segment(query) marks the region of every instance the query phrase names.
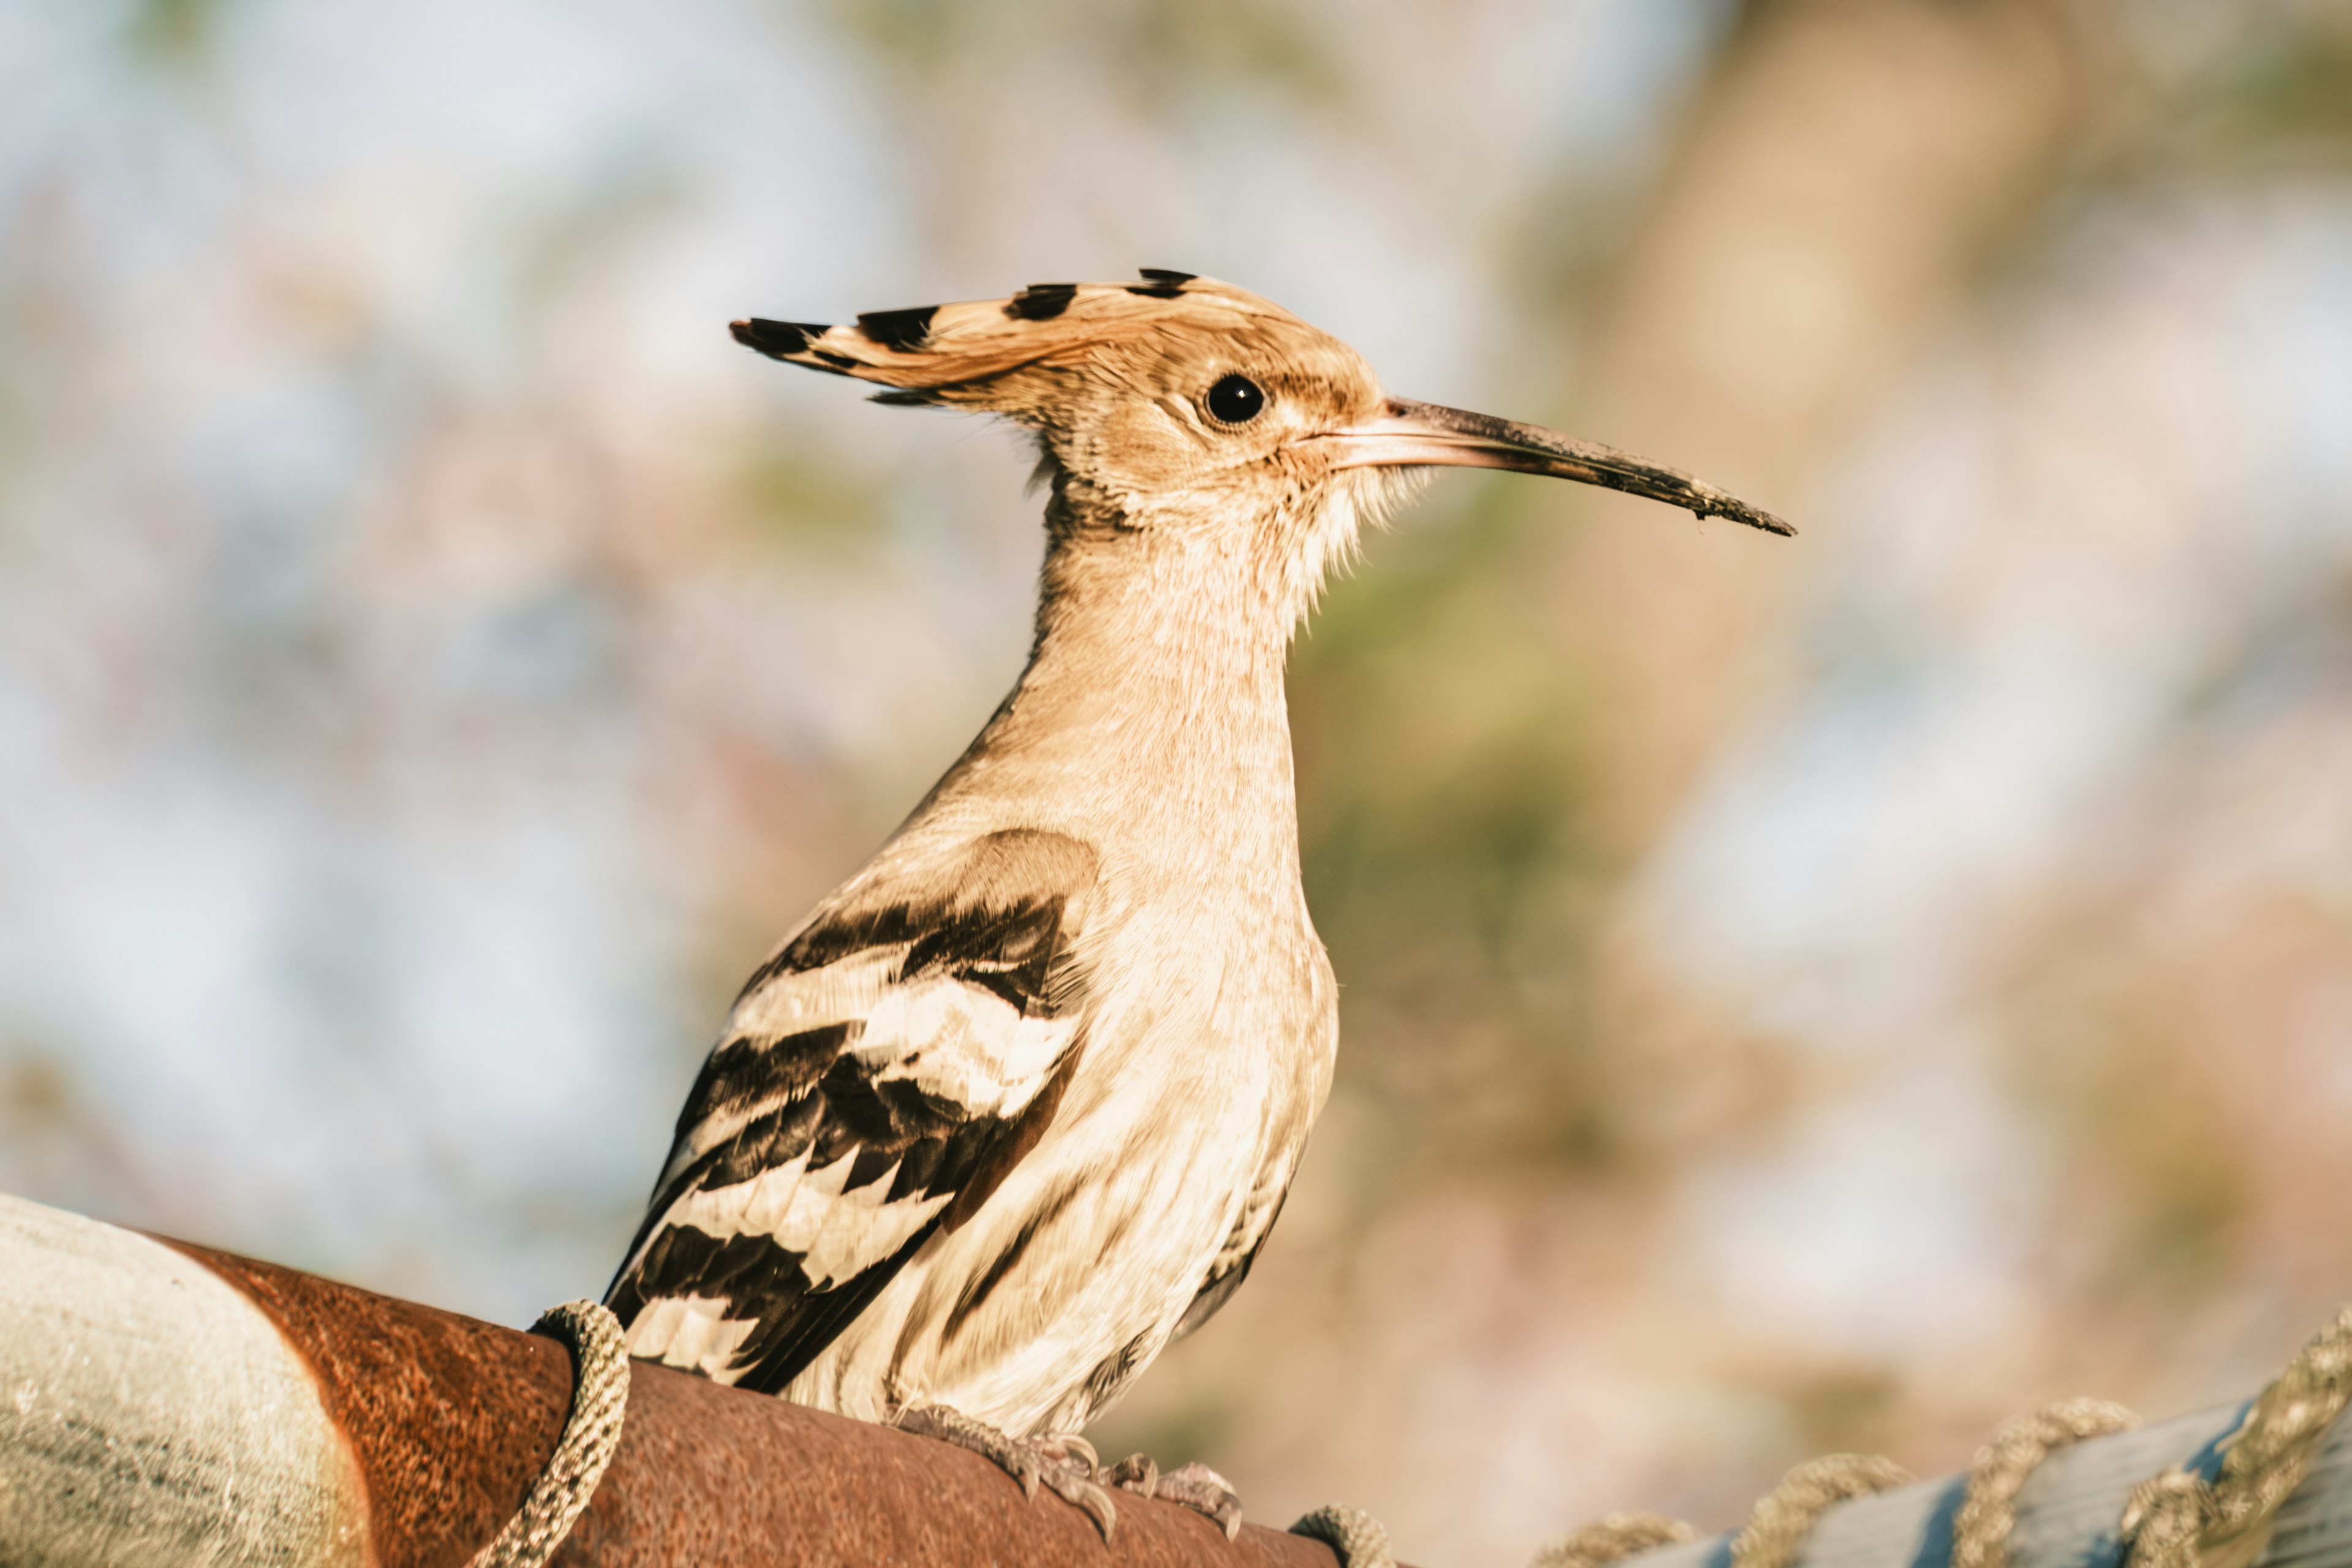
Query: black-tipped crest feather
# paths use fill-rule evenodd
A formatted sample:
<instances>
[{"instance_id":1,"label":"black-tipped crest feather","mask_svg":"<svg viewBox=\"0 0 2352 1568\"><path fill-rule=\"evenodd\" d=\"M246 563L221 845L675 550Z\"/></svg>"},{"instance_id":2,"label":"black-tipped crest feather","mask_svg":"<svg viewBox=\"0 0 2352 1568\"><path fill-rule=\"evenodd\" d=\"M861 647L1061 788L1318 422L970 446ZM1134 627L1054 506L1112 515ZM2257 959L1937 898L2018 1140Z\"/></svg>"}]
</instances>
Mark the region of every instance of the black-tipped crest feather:
<instances>
[{"instance_id":1,"label":"black-tipped crest feather","mask_svg":"<svg viewBox=\"0 0 2352 1568\"><path fill-rule=\"evenodd\" d=\"M828 325L790 322L754 317L730 322L730 332L738 342L771 357L785 359L806 352L813 342L830 330Z\"/></svg>"},{"instance_id":2,"label":"black-tipped crest feather","mask_svg":"<svg viewBox=\"0 0 2352 1568\"><path fill-rule=\"evenodd\" d=\"M904 353L919 352L926 345L938 305L861 313L857 319L858 327L868 338L887 348Z\"/></svg>"},{"instance_id":3,"label":"black-tipped crest feather","mask_svg":"<svg viewBox=\"0 0 2352 1568\"><path fill-rule=\"evenodd\" d=\"M1017 320L1034 321L1049 321L1064 313L1077 292L1078 285L1072 283L1051 283L1028 286L1007 301L1003 309L1006 315Z\"/></svg>"}]
</instances>

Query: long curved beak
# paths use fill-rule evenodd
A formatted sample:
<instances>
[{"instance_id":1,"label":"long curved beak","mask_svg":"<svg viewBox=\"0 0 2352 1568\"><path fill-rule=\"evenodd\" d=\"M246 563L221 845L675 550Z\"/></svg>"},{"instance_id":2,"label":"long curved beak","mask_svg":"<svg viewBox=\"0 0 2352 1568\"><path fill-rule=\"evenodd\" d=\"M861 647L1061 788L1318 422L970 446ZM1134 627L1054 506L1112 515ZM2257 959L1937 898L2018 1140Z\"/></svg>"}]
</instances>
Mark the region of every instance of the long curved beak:
<instances>
[{"instance_id":1,"label":"long curved beak","mask_svg":"<svg viewBox=\"0 0 2352 1568\"><path fill-rule=\"evenodd\" d=\"M1625 491L1685 509L1699 517L1720 516L1784 537L1797 532L1787 521L1677 470L1660 467L1615 449L1528 425L1408 399L1391 398L1381 417L1315 437L1333 450L1335 468L1382 466L1454 466L1498 468L1561 478Z\"/></svg>"}]
</instances>

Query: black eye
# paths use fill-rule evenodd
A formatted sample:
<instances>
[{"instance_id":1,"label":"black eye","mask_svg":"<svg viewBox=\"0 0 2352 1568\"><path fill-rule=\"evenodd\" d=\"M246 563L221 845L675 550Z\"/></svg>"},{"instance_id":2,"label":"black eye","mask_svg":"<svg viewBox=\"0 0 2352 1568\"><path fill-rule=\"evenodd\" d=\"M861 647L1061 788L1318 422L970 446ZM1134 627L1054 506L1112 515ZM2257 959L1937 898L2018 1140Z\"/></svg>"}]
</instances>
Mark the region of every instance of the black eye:
<instances>
[{"instance_id":1,"label":"black eye","mask_svg":"<svg viewBox=\"0 0 2352 1568\"><path fill-rule=\"evenodd\" d=\"M1219 380L1209 391L1206 400L1207 411L1217 420L1229 425L1241 425L1251 421L1264 409L1265 395L1255 383L1242 374L1233 373Z\"/></svg>"}]
</instances>

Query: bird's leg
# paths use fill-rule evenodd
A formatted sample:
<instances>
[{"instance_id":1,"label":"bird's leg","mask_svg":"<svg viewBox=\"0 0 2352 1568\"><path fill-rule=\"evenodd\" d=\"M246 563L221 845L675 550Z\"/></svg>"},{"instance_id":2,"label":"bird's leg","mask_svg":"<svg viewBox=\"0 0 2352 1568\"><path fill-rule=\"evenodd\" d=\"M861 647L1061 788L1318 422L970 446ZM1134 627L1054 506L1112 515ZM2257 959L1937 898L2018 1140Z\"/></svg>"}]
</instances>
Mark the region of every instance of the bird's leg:
<instances>
[{"instance_id":1,"label":"bird's leg","mask_svg":"<svg viewBox=\"0 0 2352 1568\"><path fill-rule=\"evenodd\" d=\"M940 1405L910 1405L898 1413L893 1424L904 1431L949 1442L988 1458L1020 1483L1025 1496L1033 1500L1040 1484L1091 1517L1107 1543L1112 1537L1118 1514L1109 1494L1097 1483L1099 1458L1084 1438L1073 1435L1038 1438L1015 1438L995 1427Z\"/></svg>"},{"instance_id":2,"label":"bird's leg","mask_svg":"<svg viewBox=\"0 0 2352 1568\"><path fill-rule=\"evenodd\" d=\"M1206 1465L1195 1460L1163 1475L1150 1458L1138 1452L1111 1468L1104 1477L1113 1487L1179 1504L1203 1514L1217 1524L1230 1542L1236 1537L1242 1521L1241 1503L1230 1482Z\"/></svg>"}]
</instances>

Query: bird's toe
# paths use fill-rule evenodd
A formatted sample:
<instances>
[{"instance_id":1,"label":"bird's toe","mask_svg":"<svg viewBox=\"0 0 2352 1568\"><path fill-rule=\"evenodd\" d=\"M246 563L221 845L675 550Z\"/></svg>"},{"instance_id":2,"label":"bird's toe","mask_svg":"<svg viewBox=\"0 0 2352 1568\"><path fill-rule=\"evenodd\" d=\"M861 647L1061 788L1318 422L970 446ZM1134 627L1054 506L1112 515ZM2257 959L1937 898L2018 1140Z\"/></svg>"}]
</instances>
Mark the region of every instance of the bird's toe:
<instances>
[{"instance_id":1,"label":"bird's toe","mask_svg":"<svg viewBox=\"0 0 2352 1568\"><path fill-rule=\"evenodd\" d=\"M1075 1433L1040 1438L1035 1445L1040 1452L1050 1458L1065 1460L1080 1466L1089 1479L1101 1474L1102 1468L1098 1453L1087 1440Z\"/></svg>"},{"instance_id":2,"label":"bird's toe","mask_svg":"<svg viewBox=\"0 0 2352 1568\"><path fill-rule=\"evenodd\" d=\"M1209 1467L1195 1460L1164 1474L1149 1456L1137 1452L1103 1472L1102 1479L1115 1488L1172 1502L1202 1513L1218 1525L1229 1541L1236 1537L1243 1519L1239 1498L1226 1479Z\"/></svg>"},{"instance_id":3,"label":"bird's toe","mask_svg":"<svg viewBox=\"0 0 2352 1568\"><path fill-rule=\"evenodd\" d=\"M1117 1522L1117 1509L1108 1492L1087 1474L1080 1474L1075 1461L1048 1468L1044 1477L1046 1487L1089 1516L1107 1544L1112 1540Z\"/></svg>"},{"instance_id":4,"label":"bird's toe","mask_svg":"<svg viewBox=\"0 0 2352 1568\"><path fill-rule=\"evenodd\" d=\"M1108 1491L1098 1482L1105 1478L1097 1453L1085 1438L1070 1434L1041 1438L1018 1438L945 1405L911 1405L900 1411L893 1422L900 1430L948 1442L987 1458L1018 1482L1026 1499L1033 1500L1041 1486L1086 1512L1108 1543L1117 1525L1117 1510Z\"/></svg>"},{"instance_id":5,"label":"bird's toe","mask_svg":"<svg viewBox=\"0 0 2352 1568\"><path fill-rule=\"evenodd\" d=\"M1243 1519L1240 1500L1229 1481L1209 1467L1195 1460L1159 1477L1152 1495L1194 1510L1215 1521L1230 1542L1236 1537Z\"/></svg>"},{"instance_id":6,"label":"bird's toe","mask_svg":"<svg viewBox=\"0 0 2352 1568\"><path fill-rule=\"evenodd\" d=\"M1105 1478L1113 1487L1136 1492L1148 1498L1155 1495L1159 1476L1158 1465L1148 1455L1138 1452L1120 1461L1107 1473Z\"/></svg>"},{"instance_id":7,"label":"bird's toe","mask_svg":"<svg viewBox=\"0 0 2352 1568\"><path fill-rule=\"evenodd\" d=\"M1033 1500L1050 1463L1035 1444L1016 1440L995 1427L943 1405L913 1405L900 1412L893 1422L900 1430L950 1443L988 1458L1013 1478L1021 1488L1026 1500ZM1055 1466L1066 1462L1056 1458L1050 1461Z\"/></svg>"}]
</instances>

